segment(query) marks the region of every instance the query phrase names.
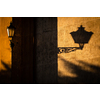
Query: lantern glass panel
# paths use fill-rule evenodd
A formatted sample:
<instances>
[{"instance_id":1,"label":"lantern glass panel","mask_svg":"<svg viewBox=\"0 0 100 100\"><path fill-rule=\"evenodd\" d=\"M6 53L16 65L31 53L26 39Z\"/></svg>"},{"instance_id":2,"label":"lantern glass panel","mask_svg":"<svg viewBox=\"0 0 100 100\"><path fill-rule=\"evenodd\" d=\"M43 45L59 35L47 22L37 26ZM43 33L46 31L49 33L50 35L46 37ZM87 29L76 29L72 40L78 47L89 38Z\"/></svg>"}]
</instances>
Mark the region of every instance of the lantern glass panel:
<instances>
[{"instance_id":1,"label":"lantern glass panel","mask_svg":"<svg viewBox=\"0 0 100 100\"><path fill-rule=\"evenodd\" d=\"M8 38L11 39L12 39L12 38L14 35L14 29L8 28L7 27Z\"/></svg>"}]
</instances>

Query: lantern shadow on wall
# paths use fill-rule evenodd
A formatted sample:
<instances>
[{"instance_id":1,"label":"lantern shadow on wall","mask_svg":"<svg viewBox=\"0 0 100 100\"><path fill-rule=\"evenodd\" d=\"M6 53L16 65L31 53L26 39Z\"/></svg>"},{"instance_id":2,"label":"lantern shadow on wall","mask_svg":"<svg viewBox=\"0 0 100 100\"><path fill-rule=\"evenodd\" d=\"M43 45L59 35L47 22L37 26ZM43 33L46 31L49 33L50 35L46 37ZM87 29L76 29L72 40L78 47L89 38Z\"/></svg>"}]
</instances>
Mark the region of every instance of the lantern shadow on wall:
<instances>
[{"instance_id":1,"label":"lantern shadow on wall","mask_svg":"<svg viewBox=\"0 0 100 100\"><path fill-rule=\"evenodd\" d=\"M81 25L79 28L78 26L78 30L74 32L72 32L70 33L72 37L74 40L74 42L79 44L79 47L58 47L58 51L59 55L61 53L68 53L73 51L80 50L78 49L82 50L84 46L84 44L88 43L93 33L94 32L88 32L83 29L86 28Z\"/></svg>"}]
</instances>

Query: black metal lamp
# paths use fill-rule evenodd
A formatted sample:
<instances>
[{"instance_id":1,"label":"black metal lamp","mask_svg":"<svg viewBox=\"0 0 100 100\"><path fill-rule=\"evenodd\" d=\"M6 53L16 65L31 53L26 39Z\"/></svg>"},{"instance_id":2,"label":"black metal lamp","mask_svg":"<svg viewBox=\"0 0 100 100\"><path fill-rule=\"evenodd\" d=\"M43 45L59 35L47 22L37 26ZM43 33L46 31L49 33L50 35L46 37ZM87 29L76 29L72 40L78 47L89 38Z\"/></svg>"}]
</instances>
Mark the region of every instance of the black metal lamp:
<instances>
[{"instance_id":1,"label":"black metal lamp","mask_svg":"<svg viewBox=\"0 0 100 100\"><path fill-rule=\"evenodd\" d=\"M10 41L10 45L12 49L14 45L12 42L12 39L14 35L15 28L12 24L12 22L11 22L9 27L7 27L7 31L8 37Z\"/></svg>"}]
</instances>

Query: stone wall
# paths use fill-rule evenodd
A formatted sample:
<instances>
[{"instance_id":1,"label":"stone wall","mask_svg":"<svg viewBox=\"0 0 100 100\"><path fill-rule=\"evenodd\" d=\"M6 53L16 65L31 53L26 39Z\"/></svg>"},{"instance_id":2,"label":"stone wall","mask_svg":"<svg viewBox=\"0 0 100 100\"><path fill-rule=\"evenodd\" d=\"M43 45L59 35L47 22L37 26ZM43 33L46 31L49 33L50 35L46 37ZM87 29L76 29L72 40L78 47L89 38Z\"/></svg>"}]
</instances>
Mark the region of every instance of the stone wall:
<instances>
[{"instance_id":1,"label":"stone wall","mask_svg":"<svg viewBox=\"0 0 100 100\"><path fill-rule=\"evenodd\" d=\"M99 56L100 48L100 18L98 17L60 17L56 18L50 17L51 18L45 17L39 17L35 18L27 17L12 17L14 18L6 17L1 17L0 20L0 28L1 26L0 35L0 60L1 58L0 67L0 82L3 83L11 83L11 79L10 81L11 75L11 68L12 70L12 83L57 83L57 74L58 76L58 83L100 83L100 72L99 74L100 68L100 54ZM69 47L79 47L79 44L75 43L70 33L74 31L77 31L81 24L84 27L86 31L90 32L90 30L93 34L87 44L84 44L84 46L82 50L80 49L73 51L65 53L57 54L57 48L62 47L66 48ZM12 54L12 69L11 66L11 52L10 43L8 39L6 28L10 25L10 21L12 21L13 19L13 24L16 28L15 33L14 39L13 37L14 46Z\"/></svg>"},{"instance_id":2,"label":"stone wall","mask_svg":"<svg viewBox=\"0 0 100 100\"><path fill-rule=\"evenodd\" d=\"M100 53L99 55L100 49L100 18L98 17L58 17L58 35L57 33L58 41L58 47L78 47L80 46L76 43L74 41L70 33L74 31L77 31L81 24L84 28L85 26L85 30L89 32L93 32L93 34L90 39L88 43L84 45L83 50L77 50L72 52L66 53L64 53L58 54L58 82L61 83L100 83Z\"/></svg>"}]
</instances>

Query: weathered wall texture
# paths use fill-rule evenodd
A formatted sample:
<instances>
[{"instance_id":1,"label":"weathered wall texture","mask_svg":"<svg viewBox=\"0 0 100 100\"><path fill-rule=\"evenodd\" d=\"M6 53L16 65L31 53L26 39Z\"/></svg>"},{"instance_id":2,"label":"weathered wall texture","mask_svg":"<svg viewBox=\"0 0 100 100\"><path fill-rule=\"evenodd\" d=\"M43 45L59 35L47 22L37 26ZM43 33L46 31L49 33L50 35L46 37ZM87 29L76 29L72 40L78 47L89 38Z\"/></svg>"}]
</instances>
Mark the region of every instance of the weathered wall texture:
<instances>
[{"instance_id":1,"label":"weathered wall texture","mask_svg":"<svg viewBox=\"0 0 100 100\"><path fill-rule=\"evenodd\" d=\"M86 31L91 32L89 31L93 32L93 34L90 39L88 43L89 44L85 44L83 50L78 50L68 53L64 53L58 54L58 82L61 83L100 83L100 18L94 17L65 17L63 18L59 17L58 20L58 36L57 34L58 40L58 47L76 47L80 46L76 43L74 41L70 33L74 31L77 31L81 24L84 27Z\"/></svg>"},{"instance_id":2,"label":"weathered wall texture","mask_svg":"<svg viewBox=\"0 0 100 100\"><path fill-rule=\"evenodd\" d=\"M10 83L11 81L10 82L11 74L11 51L10 44L7 33L7 27L11 24L9 23L13 20L12 19L11 17L0 17L0 83Z\"/></svg>"},{"instance_id":3,"label":"weathered wall texture","mask_svg":"<svg viewBox=\"0 0 100 100\"><path fill-rule=\"evenodd\" d=\"M46 17L46 18L44 17L42 18L37 18L36 21L36 83L57 83L57 18L53 18L53 17L50 18Z\"/></svg>"}]
</instances>

